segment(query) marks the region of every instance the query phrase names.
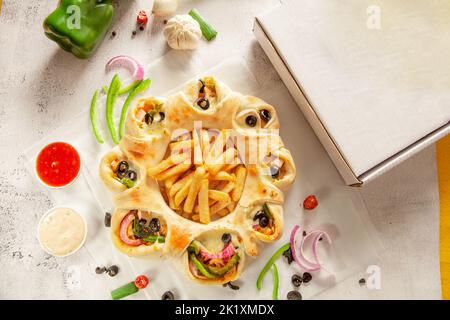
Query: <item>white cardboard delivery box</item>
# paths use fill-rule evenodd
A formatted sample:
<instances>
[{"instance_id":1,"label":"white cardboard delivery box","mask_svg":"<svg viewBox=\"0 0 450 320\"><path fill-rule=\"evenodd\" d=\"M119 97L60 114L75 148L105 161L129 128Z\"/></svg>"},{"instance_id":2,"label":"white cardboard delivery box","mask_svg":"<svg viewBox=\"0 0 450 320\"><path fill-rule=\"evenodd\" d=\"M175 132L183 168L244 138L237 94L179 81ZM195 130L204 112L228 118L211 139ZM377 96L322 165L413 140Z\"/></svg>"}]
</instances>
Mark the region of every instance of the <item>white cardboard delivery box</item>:
<instances>
[{"instance_id":1,"label":"white cardboard delivery box","mask_svg":"<svg viewBox=\"0 0 450 320\"><path fill-rule=\"evenodd\" d=\"M447 0L424 1L420 0L349 0L341 1L319 0L284 0L281 5L256 17L254 25L254 34L273 64L348 185L362 185L426 146L450 132L450 6Z\"/></svg>"}]
</instances>

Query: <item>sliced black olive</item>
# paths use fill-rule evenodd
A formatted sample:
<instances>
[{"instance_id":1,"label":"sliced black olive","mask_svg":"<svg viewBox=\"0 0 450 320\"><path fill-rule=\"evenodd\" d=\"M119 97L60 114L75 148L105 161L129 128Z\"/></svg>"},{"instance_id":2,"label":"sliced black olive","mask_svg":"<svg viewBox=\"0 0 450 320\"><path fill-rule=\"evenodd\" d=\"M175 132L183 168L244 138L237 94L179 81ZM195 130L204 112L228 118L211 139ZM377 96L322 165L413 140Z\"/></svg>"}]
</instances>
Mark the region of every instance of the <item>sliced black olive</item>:
<instances>
[{"instance_id":1,"label":"sliced black olive","mask_svg":"<svg viewBox=\"0 0 450 320\"><path fill-rule=\"evenodd\" d=\"M160 227L160 222L158 218L152 218L149 224L149 228L152 233L156 233L156 232L160 231L161 225Z\"/></svg>"},{"instance_id":2,"label":"sliced black olive","mask_svg":"<svg viewBox=\"0 0 450 320\"><path fill-rule=\"evenodd\" d=\"M229 244L227 243L231 242L232 238L230 233L224 233L222 236L222 240L225 244Z\"/></svg>"},{"instance_id":3,"label":"sliced black olive","mask_svg":"<svg viewBox=\"0 0 450 320\"><path fill-rule=\"evenodd\" d=\"M286 250L283 253L283 255L286 259L289 265L293 262L293 258L292 253L290 248Z\"/></svg>"},{"instance_id":4,"label":"sliced black olive","mask_svg":"<svg viewBox=\"0 0 450 320\"><path fill-rule=\"evenodd\" d=\"M228 287L232 289L233 290L239 290L240 288L239 286L234 284L230 281L231 282L228 282L224 284L223 283L223 287Z\"/></svg>"},{"instance_id":5,"label":"sliced black olive","mask_svg":"<svg viewBox=\"0 0 450 320\"><path fill-rule=\"evenodd\" d=\"M135 171L131 170L130 169L127 173L127 176L130 180L135 181L137 180L137 173Z\"/></svg>"},{"instance_id":6,"label":"sliced black olive","mask_svg":"<svg viewBox=\"0 0 450 320\"><path fill-rule=\"evenodd\" d=\"M257 122L257 120L256 116L252 115L248 115L250 116L247 116L245 121L248 126L252 127L256 126Z\"/></svg>"},{"instance_id":7,"label":"sliced black olive","mask_svg":"<svg viewBox=\"0 0 450 320\"><path fill-rule=\"evenodd\" d=\"M275 179L276 178L278 177L280 172L280 168L277 166L270 166L269 170L270 170L271 177Z\"/></svg>"},{"instance_id":8,"label":"sliced black olive","mask_svg":"<svg viewBox=\"0 0 450 320\"><path fill-rule=\"evenodd\" d=\"M148 125L152 124L152 123L154 119L153 120L153 115L149 113L146 113L144 117L144 122Z\"/></svg>"},{"instance_id":9,"label":"sliced black olive","mask_svg":"<svg viewBox=\"0 0 450 320\"><path fill-rule=\"evenodd\" d=\"M106 270L109 276L113 277L118 274L119 270L118 266L114 265L111 266Z\"/></svg>"},{"instance_id":10,"label":"sliced black olive","mask_svg":"<svg viewBox=\"0 0 450 320\"><path fill-rule=\"evenodd\" d=\"M269 223L269 218L266 216L264 216L260 218L259 221L259 226L263 228L267 227Z\"/></svg>"},{"instance_id":11,"label":"sliced black olive","mask_svg":"<svg viewBox=\"0 0 450 320\"><path fill-rule=\"evenodd\" d=\"M123 174L127 172L129 168L129 166L128 162L124 161L120 161L117 167L117 172L121 174Z\"/></svg>"},{"instance_id":12,"label":"sliced black olive","mask_svg":"<svg viewBox=\"0 0 450 320\"><path fill-rule=\"evenodd\" d=\"M95 272L97 274L101 274L105 272L106 272L107 269L103 266L104 267L96 267Z\"/></svg>"},{"instance_id":13,"label":"sliced black olive","mask_svg":"<svg viewBox=\"0 0 450 320\"><path fill-rule=\"evenodd\" d=\"M200 82L201 86L199 90L199 93L204 94L205 92L205 88L206 86L203 80L201 79L197 80Z\"/></svg>"},{"instance_id":14,"label":"sliced black olive","mask_svg":"<svg viewBox=\"0 0 450 320\"><path fill-rule=\"evenodd\" d=\"M302 277L297 274L295 274L291 277L291 281L292 283L295 287L299 287L301 284L303 280Z\"/></svg>"},{"instance_id":15,"label":"sliced black olive","mask_svg":"<svg viewBox=\"0 0 450 320\"><path fill-rule=\"evenodd\" d=\"M312 276L309 272L305 272L302 277L303 283L307 283L311 281L312 280Z\"/></svg>"},{"instance_id":16,"label":"sliced black olive","mask_svg":"<svg viewBox=\"0 0 450 320\"><path fill-rule=\"evenodd\" d=\"M296 291L289 291L287 295L287 299L290 300L302 300L302 294L301 296L300 292Z\"/></svg>"},{"instance_id":17,"label":"sliced black olive","mask_svg":"<svg viewBox=\"0 0 450 320\"><path fill-rule=\"evenodd\" d=\"M170 291L167 291L162 295L161 300L175 300L174 298L174 294Z\"/></svg>"},{"instance_id":18,"label":"sliced black olive","mask_svg":"<svg viewBox=\"0 0 450 320\"><path fill-rule=\"evenodd\" d=\"M364 286L366 284L366 280L363 278L362 277L359 281L359 285L362 286Z\"/></svg>"},{"instance_id":19,"label":"sliced black olive","mask_svg":"<svg viewBox=\"0 0 450 320\"><path fill-rule=\"evenodd\" d=\"M163 112L159 112L159 122L162 122L165 118L165 113Z\"/></svg>"},{"instance_id":20,"label":"sliced black olive","mask_svg":"<svg viewBox=\"0 0 450 320\"><path fill-rule=\"evenodd\" d=\"M255 221L266 215L263 210L261 210L257 212L253 218L253 221Z\"/></svg>"},{"instance_id":21,"label":"sliced black olive","mask_svg":"<svg viewBox=\"0 0 450 320\"><path fill-rule=\"evenodd\" d=\"M261 119L262 119L267 122L270 121L272 116L269 110L265 109L260 110L259 112Z\"/></svg>"},{"instance_id":22,"label":"sliced black olive","mask_svg":"<svg viewBox=\"0 0 450 320\"><path fill-rule=\"evenodd\" d=\"M105 227L110 227L111 225L111 213L107 212L106 211L104 219L104 223Z\"/></svg>"},{"instance_id":23,"label":"sliced black olive","mask_svg":"<svg viewBox=\"0 0 450 320\"><path fill-rule=\"evenodd\" d=\"M197 106L199 106L202 110L206 110L209 109L210 105L210 103L208 99L206 98L201 98L197 100Z\"/></svg>"},{"instance_id":24,"label":"sliced black olive","mask_svg":"<svg viewBox=\"0 0 450 320\"><path fill-rule=\"evenodd\" d=\"M141 219L138 221L139 225L139 226L144 227L147 222L147 220L145 219Z\"/></svg>"}]
</instances>

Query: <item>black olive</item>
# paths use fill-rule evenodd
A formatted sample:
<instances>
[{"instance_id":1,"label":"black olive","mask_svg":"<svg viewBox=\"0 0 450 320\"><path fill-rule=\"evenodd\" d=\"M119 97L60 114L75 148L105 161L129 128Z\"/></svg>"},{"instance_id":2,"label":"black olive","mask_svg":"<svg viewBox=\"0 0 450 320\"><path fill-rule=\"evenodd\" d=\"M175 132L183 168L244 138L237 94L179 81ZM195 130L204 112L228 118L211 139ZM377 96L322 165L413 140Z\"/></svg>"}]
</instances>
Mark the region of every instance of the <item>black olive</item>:
<instances>
[{"instance_id":1,"label":"black olive","mask_svg":"<svg viewBox=\"0 0 450 320\"><path fill-rule=\"evenodd\" d=\"M205 92L205 86L206 86L203 80L201 79L197 80L200 82L201 86L199 90L199 93L204 94Z\"/></svg>"},{"instance_id":2,"label":"black olive","mask_svg":"<svg viewBox=\"0 0 450 320\"><path fill-rule=\"evenodd\" d=\"M135 171L131 170L130 169L127 173L127 176L130 180L135 181L137 180L137 173Z\"/></svg>"},{"instance_id":3,"label":"black olive","mask_svg":"<svg viewBox=\"0 0 450 320\"><path fill-rule=\"evenodd\" d=\"M302 277L296 274L295 274L291 277L291 281L292 283L295 287L299 287L301 284L303 280Z\"/></svg>"},{"instance_id":4,"label":"black olive","mask_svg":"<svg viewBox=\"0 0 450 320\"><path fill-rule=\"evenodd\" d=\"M208 99L206 98L201 98L197 100L197 104L202 110L206 110L209 109L210 105L210 103Z\"/></svg>"},{"instance_id":5,"label":"black olive","mask_svg":"<svg viewBox=\"0 0 450 320\"><path fill-rule=\"evenodd\" d=\"M257 122L257 120L256 116L252 115L250 115L246 117L245 121L248 126L252 127L256 126Z\"/></svg>"},{"instance_id":6,"label":"black olive","mask_svg":"<svg viewBox=\"0 0 450 320\"><path fill-rule=\"evenodd\" d=\"M227 286L233 290L239 290L240 288L239 286L234 284L231 281L226 283L222 286L226 287L227 287Z\"/></svg>"},{"instance_id":7,"label":"black olive","mask_svg":"<svg viewBox=\"0 0 450 320\"><path fill-rule=\"evenodd\" d=\"M231 242L232 238L230 233L224 233L222 236L222 240L225 244L229 244L227 243Z\"/></svg>"},{"instance_id":8,"label":"black olive","mask_svg":"<svg viewBox=\"0 0 450 320\"><path fill-rule=\"evenodd\" d=\"M165 113L163 112L159 112L159 118L160 116L159 121L162 122L165 118Z\"/></svg>"},{"instance_id":9,"label":"black olive","mask_svg":"<svg viewBox=\"0 0 450 320\"><path fill-rule=\"evenodd\" d=\"M111 225L111 213L107 212L106 211L104 219L104 223L105 227L110 227Z\"/></svg>"},{"instance_id":10,"label":"black olive","mask_svg":"<svg viewBox=\"0 0 450 320\"><path fill-rule=\"evenodd\" d=\"M106 272L106 268L104 267L96 267L95 272L97 274L101 274L105 272Z\"/></svg>"},{"instance_id":11,"label":"black olive","mask_svg":"<svg viewBox=\"0 0 450 320\"><path fill-rule=\"evenodd\" d=\"M290 300L302 300L302 294L301 296L300 292L296 291L289 291L287 295L287 299Z\"/></svg>"},{"instance_id":12,"label":"black olive","mask_svg":"<svg viewBox=\"0 0 450 320\"><path fill-rule=\"evenodd\" d=\"M141 32L142 31L144 30L144 26L140 26L139 28Z\"/></svg>"},{"instance_id":13,"label":"black olive","mask_svg":"<svg viewBox=\"0 0 450 320\"><path fill-rule=\"evenodd\" d=\"M118 266L114 265L111 266L106 270L109 276L113 277L118 274L119 270Z\"/></svg>"},{"instance_id":14,"label":"black olive","mask_svg":"<svg viewBox=\"0 0 450 320\"><path fill-rule=\"evenodd\" d=\"M161 225L160 227L160 222L158 218L152 218L149 224L150 231L153 233L160 231Z\"/></svg>"},{"instance_id":15,"label":"black olive","mask_svg":"<svg viewBox=\"0 0 450 320\"><path fill-rule=\"evenodd\" d=\"M264 216L260 218L259 221L259 226L263 228L267 227L269 223L269 218L266 216Z\"/></svg>"},{"instance_id":16,"label":"black olive","mask_svg":"<svg viewBox=\"0 0 450 320\"><path fill-rule=\"evenodd\" d=\"M259 114L262 119L267 122L270 121L272 116L269 110L265 109L263 109L259 111Z\"/></svg>"},{"instance_id":17,"label":"black olive","mask_svg":"<svg viewBox=\"0 0 450 320\"><path fill-rule=\"evenodd\" d=\"M253 221L255 221L266 215L263 210L261 210L257 212L253 218Z\"/></svg>"},{"instance_id":18,"label":"black olive","mask_svg":"<svg viewBox=\"0 0 450 320\"><path fill-rule=\"evenodd\" d=\"M124 161L120 161L117 167L117 172L123 174L127 172L129 168L129 166L128 162Z\"/></svg>"},{"instance_id":19,"label":"black olive","mask_svg":"<svg viewBox=\"0 0 450 320\"><path fill-rule=\"evenodd\" d=\"M146 113L144 117L144 122L148 125L152 124L154 119L153 120L153 115L149 113Z\"/></svg>"},{"instance_id":20,"label":"black olive","mask_svg":"<svg viewBox=\"0 0 450 320\"><path fill-rule=\"evenodd\" d=\"M363 278L362 277L359 281L359 285L362 286L364 286L366 284L366 280Z\"/></svg>"},{"instance_id":21,"label":"black olive","mask_svg":"<svg viewBox=\"0 0 450 320\"><path fill-rule=\"evenodd\" d=\"M161 300L175 300L174 295L171 291L167 291L162 295Z\"/></svg>"},{"instance_id":22,"label":"black olive","mask_svg":"<svg viewBox=\"0 0 450 320\"><path fill-rule=\"evenodd\" d=\"M310 273L306 272L304 272L302 277L303 283L307 283L311 281L312 279L312 275Z\"/></svg>"},{"instance_id":23,"label":"black olive","mask_svg":"<svg viewBox=\"0 0 450 320\"><path fill-rule=\"evenodd\" d=\"M275 179L276 178L278 177L280 172L280 168L276 166L270 166L269 170L270 170L271 177Z\"/></svg>"},{"instance_id":24,"label":"black olive","mask_svg":"<svg viewBox=\"0 0 450 320\"><path fill-rule=\"evenodd\" d=\"M142 226L146 226L145 225L147 222L148 221L144 219L140 219L138 222L140 227L141 226L142 228Z\"/></svg>"},{"instance_id":25,"label":"black olive","mask_svg":"<svg viewBox=\"0 0 450 320\"><path fill-rule=\"evenodd\" d=\"M289 265L293 262L293 258L291 250L291 248L289 248L283 252L283 255L286 259Z\"/></svg>"},{"instance_id":26,"label":"black olive","mask_svg":"<svg viewBox=\"0 0 450 320\"><path fill-rule=\"evenodd\" d=\"M303 235L304 238L307 234L306 231L303 231L302 235Z\"/></svg>"}]
</instances>

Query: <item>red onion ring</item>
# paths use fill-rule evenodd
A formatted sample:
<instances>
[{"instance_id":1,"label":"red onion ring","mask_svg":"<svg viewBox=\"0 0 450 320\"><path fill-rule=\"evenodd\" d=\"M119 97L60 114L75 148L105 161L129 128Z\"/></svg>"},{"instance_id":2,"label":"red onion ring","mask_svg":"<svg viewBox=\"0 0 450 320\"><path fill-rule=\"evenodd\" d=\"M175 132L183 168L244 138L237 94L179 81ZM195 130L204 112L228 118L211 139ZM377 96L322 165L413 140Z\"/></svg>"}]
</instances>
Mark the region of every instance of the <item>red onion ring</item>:
<instances>
[{"instance_id":1,"label":"red onion ring","mask_svg":"<svg viewBox=\"0 0 450 320\"><path fill-rule=\"evenodd\" d=\"M133 212L129 212L123 219L121 222L120 227L120 239L125 243L132 246L137 246L142 244L143 243L141 239L130 239L127 234L127 231L130 224L134 221L135 217Z\"/></svg>"},{"instance_id":2,"label":"red onion ring","mask_svg":"<svg viewBox=\"0 0 450 320\"><path fill-rule=\"evenodd\" d=\"M112 58L108 61L106 65L107 69L113 68L116 67L123 67L127 69L131 72L134 79L137 80L142 80L144 77L144 69L142 65L135 59L129 56L125 55L120 55Z\"/></svg>"},{"instance_id":3,"label":"red onion ring","mask_svg":"<svg viewBox=\"0 0 450 320\"><path fill-rule=\"evenodd\" d=\"M206 259L210 260L211 259L220 259L226 262L230 259L231 256L235 253L235 249L231 242L229 242L222 250L221 252L217 253L211 253L202 248L201 247L199 253Z\"/></svg>"}]
</instances>

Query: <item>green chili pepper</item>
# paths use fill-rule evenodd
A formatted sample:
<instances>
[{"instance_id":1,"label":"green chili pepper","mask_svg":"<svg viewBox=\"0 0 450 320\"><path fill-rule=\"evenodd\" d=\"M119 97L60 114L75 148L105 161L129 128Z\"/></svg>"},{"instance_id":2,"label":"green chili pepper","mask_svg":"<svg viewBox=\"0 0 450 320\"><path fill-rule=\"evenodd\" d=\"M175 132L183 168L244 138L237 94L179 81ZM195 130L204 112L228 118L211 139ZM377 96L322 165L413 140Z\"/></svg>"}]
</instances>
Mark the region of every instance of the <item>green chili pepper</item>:
<instances>
[{"instance_id":1,"label":"green chili pepper","mask_svg":"<svg viewBox=\"0 0 450 320\"><path fill-rule=\"evenodd\" d=\"M143 81L141 80L136 80L134 81L128 85L124 87L119 90L118 95L122 95L128 93L132 90Z\"/></svg>"},{"instance_id":2,"label":"green chili pepper","mask_svg":"<svg viewBox=\"0 0 450 320\"><path fill-rule=\"evenodd\" d=\"M191 260L200 272L201 273L206 277L210 279L214 279L218 277L206 270L204 266L196 257L194 253L192 253L191 252L190 257Z\"/></svg>"},{"instance_id":3,"label":"green chili pepper","mask_svg":"<svg viewBox=\"0 0 450 320\"><path fill-rule=\"evenodd\" d=\"M118 91L120 90L121 84L120 80L117 74L115 74L112 80L108 90L106 104L106 117L108 128L110 132L112 139L115 144L118 144L119 142L116 131L114 121L114 106L116 99L118 95Z\"/></svg>"},{"instance_id":4,"label":"green chili pepper","mask_svg":"<svg viewBox=\"0 0 450 320\"><path fill-rule=\"evenodd\" d=\"M220 276L224 275L226 273L232 269L238 262L240 258L238 254L237 253L222 267L205 266L206 269L213 274Z\"/></svg>"},{"instance_id":5,"label":"green chili pepper","mask_svg":"<svg viewBox=\"0 0 450 320\"><path fill-rule=\"evenodd\" d=\"M283 254L283 252L290 248L290 243L284 244L281 248L276 251L263 268L261 272L258 277L256 284L258 290L262 289L261 288L262 281L265 275L277 259L277 258Z\"/></svg>"},{"instance_id":6,"label":"green chili pepper","mask_svg":"<svg viewBox=\"0 0 450 320\"><path fill-rule=\"evenodd\" d=\"M113 300L118 300L125 297L135 293L139 291L134 282L135 281L128 283L116 289L111 292L111 296Z\"/></svg>"},{"instance_id":7,"label":"green chili pepper","mask_svg":"<svg viewBox=\"0 0 450 320\"><path fill-rule=\"evenodd\" d=\"M102 90L106 95L108 92L108 88L105 84L103 87L102 85Z\"/></svg>"},{"instance_id":8,"label":"green chili pepper","mask_svg":"<svg viewBox=\"0 0 450 320\"><path fill-rule=\"evenodd\" d=\"M95 137L100 144L104 143L103 137L102 136L100 132L98 120L98 110L97 106L98 94L98 90L96 90L92 98L90 108L90 118Z\"/></svg>"},{"instance_id":9,"label":"green chili pepper","mask_svg":"<svg viewBox=\"0 0 450 320\"><path fill-rule=\"evenodd\" d=\"M119 183L120 182L128 188L130 188L134 187L134 181L128 178L125 177L121 179L118 179Z\"/></svg>"},{"instance_id":10,"label":"green chili pepper","mask_svg":"<svg viewBox=\"0 0 450 320\"><path fill-rule=\"evenodd\" d=\"M279 276L277 267L275 263L273 265L274 284L274 285L272 297L273 300L278 300L278 294L279 280Z\"/></svg>"},{"instance_id":11,"label":"green chili pepper","mask_svg":"<svg viewBox=\"0 0 450 320\"><path fill-rule=\"evenodd\" d=\"M145 240L143 241L155 243L156 242L160 243L164 243L165 241L165 237L161 236L153 235L151 235L142 239Z\"/></svg>"},{"instance_id":12,"label":"green chili pepper","mask_svg":"<svg viewBox=\"0 0 450 320\"><path fill-rule=\"evenodd\" d=\"M151 83L151 79L147 79L142 81L131 91L126 99L122 108L120 120L119 125L119 137L122 138L124 134L124 128L125 120L128 108L135 96L141 92L147 90Z\"/></svg>"},{"instance_id":13,"label":"green chili pepper","mask_svg":"<svg viewBox=\"0 0 450 320\"><path fill-rule=\"evenodd\" d=\"M98 46L108 30L112 22L114 13L114 8L111 0L60 0L58 6L45 20L43 24L45 35L52 40L59 44L61 48L73 54L79 58L88 58Z\"/></svg>"},{"instance_id":14,"label":"green chili pepper","mask_svg":"<svg viewBox=\"0 0 450 320\"><path fill-rule=\"evenodd\" d=\"M264 203L262 207L265 214L270 218L274 217L273 216L267 204L268 203Z\"/></svg>"}]
</instances>

